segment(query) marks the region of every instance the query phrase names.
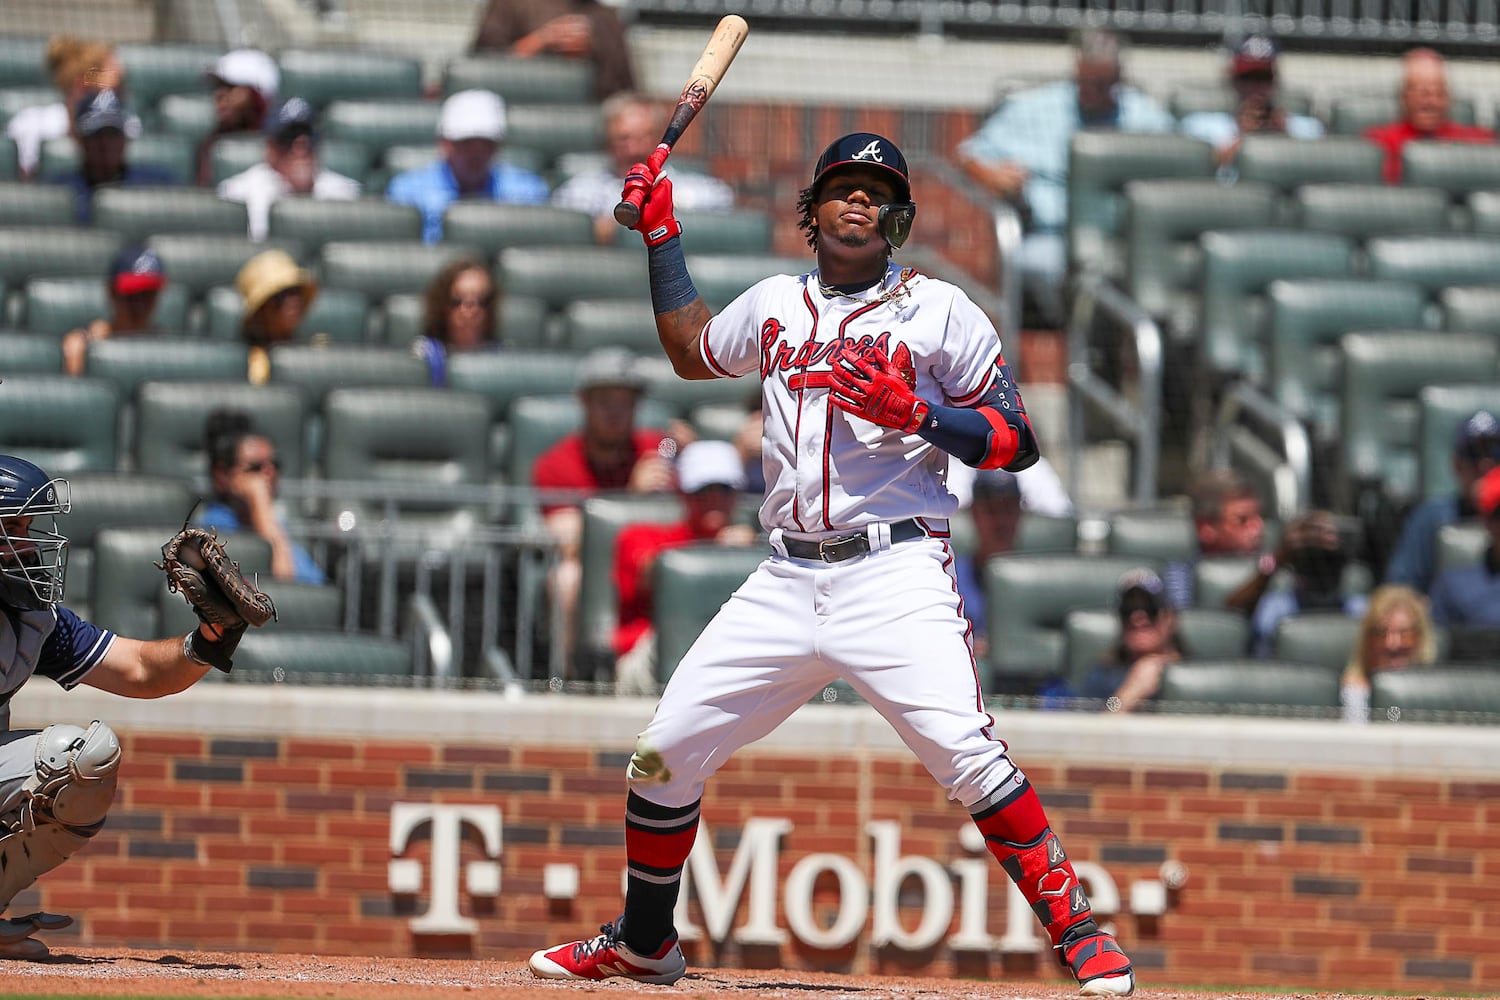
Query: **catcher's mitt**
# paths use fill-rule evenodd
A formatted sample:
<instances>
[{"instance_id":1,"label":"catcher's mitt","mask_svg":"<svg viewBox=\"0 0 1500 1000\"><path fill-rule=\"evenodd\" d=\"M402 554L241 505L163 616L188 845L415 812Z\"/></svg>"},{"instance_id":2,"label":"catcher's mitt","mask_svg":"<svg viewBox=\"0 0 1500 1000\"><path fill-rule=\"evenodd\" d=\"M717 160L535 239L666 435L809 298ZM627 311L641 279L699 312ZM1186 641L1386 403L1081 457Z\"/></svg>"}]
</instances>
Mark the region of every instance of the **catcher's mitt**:
<instances>
[{"instance_id":1,"label":"catcher's mitt","mask_svg":"<svg viewBox=\"0 0 1500 1000\"><path fill-rule=\"evenodd\" d=\"M201 528L185 527L162 546L162 562L153 564L166 573L169 590L182 594L201 621L227 629L263 625L277 616L273 600L243 577L236 562L231 560L215 534Z\"/></svg>"}]
</instances>

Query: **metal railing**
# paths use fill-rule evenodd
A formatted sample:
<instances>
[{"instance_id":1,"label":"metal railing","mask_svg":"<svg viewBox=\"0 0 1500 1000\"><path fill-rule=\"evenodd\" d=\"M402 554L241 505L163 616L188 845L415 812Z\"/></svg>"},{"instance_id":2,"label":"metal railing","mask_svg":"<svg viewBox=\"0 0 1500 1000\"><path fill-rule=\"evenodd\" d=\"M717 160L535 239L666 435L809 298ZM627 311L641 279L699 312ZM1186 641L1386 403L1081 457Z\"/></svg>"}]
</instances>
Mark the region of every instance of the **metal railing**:
<instances>
[{"instance_id":1,"label":"metal railing","mask_svg":"<svg viewBox=\"0 0 1500 1000\"><path fill-rule=\"evenodd\" d=\"M1287 522L1300 513L1310 501L1312 493L1312 446L1306 429L1295 416L1248 383L1238 381L1225 391L1215 416L1211 445L1211 462L1218 467L1234 467L1253 476L1268 487L1278 519Z\"/></svg>"}]
</instances>

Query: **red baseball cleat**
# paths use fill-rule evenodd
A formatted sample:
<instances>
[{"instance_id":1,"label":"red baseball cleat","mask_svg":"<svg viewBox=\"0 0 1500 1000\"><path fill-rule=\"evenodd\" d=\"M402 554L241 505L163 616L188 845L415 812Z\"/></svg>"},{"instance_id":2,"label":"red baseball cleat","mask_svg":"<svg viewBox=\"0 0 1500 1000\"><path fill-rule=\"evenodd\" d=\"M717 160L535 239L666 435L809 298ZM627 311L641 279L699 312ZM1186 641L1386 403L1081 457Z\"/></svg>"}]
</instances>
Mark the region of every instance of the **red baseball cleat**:
<instances>
[{"instance_id":1,"label":"red baseball cleat","mask_svg":"<svg viewBox=\"0 0 1500 1000\"><path fill-rule=\"evenodd\" d=\"M1064 961L1080 984L1080 995L1099 997L1128 997L1134 992L1135 978L1130 961L1111 934L1097 932L1059 946Z\"/></svg>"},{"instance_id":2,"label":"red baseball cleat","mask_svg":"<svg viewBox=\"0 0 1500 1000\"><path fill-rule=\"evenodd\" d=\"M671 984L686 974L686 961L674 932L654 955L643 956L630 949L619 937L620 920L600 927L601 935L591 939L567 943L533 953L528 964L533 974L541 978L573 980L601 980L613 977L620 977L651 984Z\"/></svg>"}]
</instances>

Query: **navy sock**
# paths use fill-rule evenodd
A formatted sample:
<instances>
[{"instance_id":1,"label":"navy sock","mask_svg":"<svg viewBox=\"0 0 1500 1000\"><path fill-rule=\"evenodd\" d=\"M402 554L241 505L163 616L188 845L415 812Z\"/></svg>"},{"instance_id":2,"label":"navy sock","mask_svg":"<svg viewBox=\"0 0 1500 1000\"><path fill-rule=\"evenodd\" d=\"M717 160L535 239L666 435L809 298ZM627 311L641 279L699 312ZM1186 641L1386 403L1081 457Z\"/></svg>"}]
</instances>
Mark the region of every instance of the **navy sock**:
<instances>
[{"instance_id":1,"label":"navy sock","mask_svg":"<svg viewBox=\"0 0 1500 1000\"><path fill-rule=\"evenodd\" d=\"M692 847L699 820L700 802L696 801L684 807L667 807L655 804L631 791L627 800L626 823L627 882L622 938L626 945L639 954L654 954L674 932L673 914L679 893L682 871Z\"/></svg>"}]
</instances>

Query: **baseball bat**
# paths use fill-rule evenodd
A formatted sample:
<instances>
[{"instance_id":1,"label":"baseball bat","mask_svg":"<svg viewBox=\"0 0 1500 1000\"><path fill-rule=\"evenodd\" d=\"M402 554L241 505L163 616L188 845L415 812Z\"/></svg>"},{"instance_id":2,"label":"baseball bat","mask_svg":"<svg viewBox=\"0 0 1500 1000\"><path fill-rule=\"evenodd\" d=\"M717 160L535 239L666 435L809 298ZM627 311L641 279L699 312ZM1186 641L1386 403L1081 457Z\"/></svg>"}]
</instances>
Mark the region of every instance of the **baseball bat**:
<instances>
[{"instance_id":1,"label":"baseball bat","mask_svg":"<svg viewBox=\"0 0 1500 1000\"><path fill-rule=\"evenodd\" d=\"M737 14L728 14L720 20L703 52L693 67L675 109L659 143L646 162L658 174L675 144L712 95L745 40L749 30L746 20ZM645 190L632 190L624 196L614 209L614 217L622 226L631 227L639 221Z\"/></svg>"}]
</instances>

